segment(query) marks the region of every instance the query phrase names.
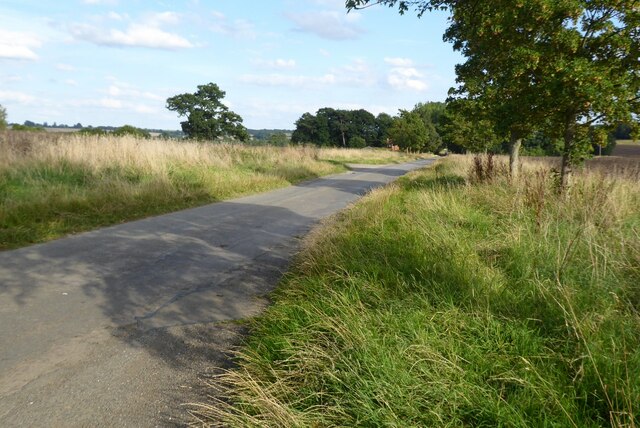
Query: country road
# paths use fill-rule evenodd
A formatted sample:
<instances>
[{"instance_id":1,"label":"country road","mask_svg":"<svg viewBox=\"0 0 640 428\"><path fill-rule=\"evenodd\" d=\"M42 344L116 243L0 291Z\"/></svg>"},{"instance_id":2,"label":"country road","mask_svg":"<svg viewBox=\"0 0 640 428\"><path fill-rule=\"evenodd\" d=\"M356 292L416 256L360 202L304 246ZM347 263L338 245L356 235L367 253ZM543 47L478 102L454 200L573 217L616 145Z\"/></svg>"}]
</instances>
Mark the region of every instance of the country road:
<instances>
[{"instance_id":1,"label":"country road","mask_svg":"<svg viewBox=\"0 0 640 428\"><path fill-rule=\"evenodd\" d=\"M228 354L244 332L241 323L229 322L257 315L268 303L266 296L280 278L303 235L321 219L342 209L372 188L388 183L409 171L431 164L432 160L421 160L405 164L385 166L355 166L351 172L327 177L275 191L115 226L0 254L0 427L63 427L106 426L129 427L182 426L188 419L183 403L202 400L206 393L201 379L229 363Z\"/></svg>"}]
</instances>

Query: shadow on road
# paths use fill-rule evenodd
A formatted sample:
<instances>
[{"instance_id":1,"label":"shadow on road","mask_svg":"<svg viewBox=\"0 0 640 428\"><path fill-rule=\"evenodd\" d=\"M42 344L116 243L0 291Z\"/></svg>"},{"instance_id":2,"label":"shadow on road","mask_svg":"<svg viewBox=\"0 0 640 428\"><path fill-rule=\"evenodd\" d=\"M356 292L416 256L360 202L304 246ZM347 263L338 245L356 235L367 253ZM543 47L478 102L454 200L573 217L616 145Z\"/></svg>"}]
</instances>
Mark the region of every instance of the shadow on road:
<instances>
[{"instance_id":1,"label":"shadow on road","mask_svg":"<svg viewBox=\"0 0 640 428\"><path fill-rule=\"evenodd\" d=\"M132 222L18 250L0 253L0 327L0 387L3 375L34 356L46 356L50 349L93 331L108 329L112 337L134 348L143 348L150 355L177 371L186 373L194 379L209 374L212 366L224 367L229 364L228 352L234 348L244 330L240 325L223 322L245 319L259 314L268 304L266 296L277 283L297 247L298 237L305 235L318 220L342 208L371 189L407 172L399 168L362 168L362 172L375 173L370 176L344 174L304 183L264 195L218 203L158 217ZM167 396L180 396L180 391L175 390Z\"/></svg>"}]
</instances>

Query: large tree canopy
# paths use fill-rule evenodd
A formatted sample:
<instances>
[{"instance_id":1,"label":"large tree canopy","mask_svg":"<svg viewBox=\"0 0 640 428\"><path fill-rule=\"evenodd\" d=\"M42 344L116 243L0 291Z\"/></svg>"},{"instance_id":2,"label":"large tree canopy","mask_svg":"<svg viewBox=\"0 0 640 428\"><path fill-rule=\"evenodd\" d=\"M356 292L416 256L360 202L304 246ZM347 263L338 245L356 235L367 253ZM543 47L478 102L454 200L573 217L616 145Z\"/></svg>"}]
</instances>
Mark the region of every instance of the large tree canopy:
<instances>
[{"instance_id":1,"label":"large tree canopy","mask_svg":"<svg viewBox=\"0 0 640 428\"><path fill-rule=\"evenodd\" d=\"M292 136L292 141L296 143L309 143L321 146L358 147L370 146L377 147L384 147L391 143L398 145L404 149L423 151L435 151L443 144L437 130L445 108L445 103L418 103L412 111L401 111L398 117L393 117L385 113L380 113L377 117L364 109L354 110L343 110L327 107L319 109L316 114L304 113L296 122L296 128Z\"/></svg>"},{"instance_id":2,"label":"large tree canopy","mask_svg":"<svg viewBox=\"0 0 640 428\"><path fill-rule=\"evenodd\" d=\"M176 111L180 117L186 116L188 120L181 122L183 132L190 138L205 140L214 140L220 137L231 137L243 141L248 140L249 135L246 129L242 124L242 117L230 110L221 101L226 94L214 82L204 85L199 85L195 94L187 93L168 98L166 107L172 111Z\"/></svg>"},{"instance_id":3,"label":"large tree canopy","mask_svg":"<svg viewBox=\"0 0 640 428\"><path fill-rule=\"evenodd\" d=\"M566 188L573 163L580 160L591 146L588 136L596 124L600 130L618 123L637 123L640 110L640 6L637 0L517 0L347 0L348 9L361 8L376 4L398 7L401 14L414 8L419 15L434 9L446 9L451 13L450 24L444 35L468 60L456 68L459 86L453 94L459 97L478 101L487 110L484 115L494 122L497 131L508 136L517 147L521 139L536 130L542 130L551 137L561 137L564 142L563 152L562 185Z\"/></svg>"},{"instance_id":4,"label":"large tree canopy","mask_svg":"<svg viewBox=\"0 0 640 428\"><path fill-rule=\"evenodd\" d=\"M387 131L388 125L385 115L381 117L381 122L372 114L364 109L356 110L343 110L326 107L318 110L315 115L305 112L296 122L296 128L292 136L292 141L298 143L310 143L320 146L333 146L352 147L354 143L358 146L362 146L364 140L364 145L375 146L380 145L386 136L382 137L378 134L383 130Z\"/></svg>"}]
</instances>

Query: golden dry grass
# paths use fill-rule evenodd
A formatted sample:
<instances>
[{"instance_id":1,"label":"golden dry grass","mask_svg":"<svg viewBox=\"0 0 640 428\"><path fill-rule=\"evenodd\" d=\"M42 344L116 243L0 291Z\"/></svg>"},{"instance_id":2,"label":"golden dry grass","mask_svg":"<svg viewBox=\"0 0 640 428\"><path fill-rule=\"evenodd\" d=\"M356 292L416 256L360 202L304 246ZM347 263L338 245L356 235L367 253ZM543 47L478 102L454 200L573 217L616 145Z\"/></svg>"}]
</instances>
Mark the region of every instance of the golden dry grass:
<instances>
[{"instance_id":1,"label":"golden dry grass","mask_svg":"<svg viewBox=\"0 0 640 428\"><path fill-rule=\"evenodd\" d=\"M93 136L6 131L0 133L0 216L0 250L59 237L66 234L263 191L346 170L346 162L371 163L387 163L408 160L408 156L382 150L343 150L296 147L246 146L240 144L144 139L129 137Z\"/></svg>"},{"instance_id":2,"label":"golden dry grass","mask_svg":"<svg viewBox=\"0 0 640 428\"><path fill-rule=\"evenodd\" d=\"M526 159L520 181L509 182L505 157L495 159L494 175L483 181L477 180L472 156L453 156L429 169L410 174L389 187L374 191L358 204L334 218L309 238L305 250L272 297L273 305L250 324L252 333L237 355L237 365L213 381L211 401L191 408L199 426L268 427L346 426L637 426L640 389L636 374L640 368L638 269L640 265L640 189L636 180L588 169L577 171L571 192L558 195L554 159Z\"/></svg>"}]
</instances>

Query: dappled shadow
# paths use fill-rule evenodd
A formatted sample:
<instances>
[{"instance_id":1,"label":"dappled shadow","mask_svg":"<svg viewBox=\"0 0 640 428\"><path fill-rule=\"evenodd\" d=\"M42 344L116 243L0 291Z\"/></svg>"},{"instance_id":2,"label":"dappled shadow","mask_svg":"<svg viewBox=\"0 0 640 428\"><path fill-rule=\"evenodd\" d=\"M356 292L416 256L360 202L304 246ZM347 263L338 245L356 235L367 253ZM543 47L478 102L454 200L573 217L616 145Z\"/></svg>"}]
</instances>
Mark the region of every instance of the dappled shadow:
<instances>
[{"instance_id":1,"label":"dappled shadow","mask_svg":"<svg viewBox=\"0 0 640 428\"><path fill-rule=\"evenodd\" d=\"M229 360L227 354L238 338L222 339L221 333L226 327L219 322L245 319L259 314L268 304L266 296L277 283L297 247L298 237L305 235L318 220L343 208L371 189L426 163L421 162L390 168L363 168L367 173L350 173L319 179L276 191L124 224L22 249L0 253L0 347L3 351L0 361L0 378L19 364L35 355L46 355L54 347L97 330L109 329L112 337L133 347L143 347L147 353L178 371L195 370L202 374L208 364L220 365Z\"/></svg>"}]
</instances>

